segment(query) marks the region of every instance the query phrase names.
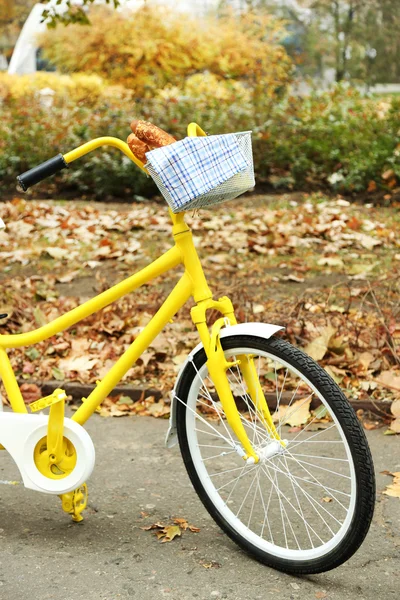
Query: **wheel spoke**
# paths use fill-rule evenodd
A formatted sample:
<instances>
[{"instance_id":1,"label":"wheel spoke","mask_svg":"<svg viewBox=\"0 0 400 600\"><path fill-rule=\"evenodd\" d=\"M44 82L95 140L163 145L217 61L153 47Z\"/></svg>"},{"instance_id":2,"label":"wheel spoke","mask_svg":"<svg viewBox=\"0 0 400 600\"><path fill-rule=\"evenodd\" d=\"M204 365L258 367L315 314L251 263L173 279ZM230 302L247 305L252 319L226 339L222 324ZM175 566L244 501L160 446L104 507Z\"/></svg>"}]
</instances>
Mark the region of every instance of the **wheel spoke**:
<instances>
[{"instance_id":1,"label":"wheel spoke","mask_svg":"<svg viewBox=\"0 0 400 600\"><path fill-rule=\"evenodd\" d=\"M301 517L301 515L293 505L290 500L286 498L287 502L297 515ZM266 465L262 465L262 468L265 473L270 480L273 486L275 487L275 484L273 480L270 476L265 469L266 469ZM311 526L309 526L310 528L313 532L318 538L321 542L322 543L324 543L322 539L320 537L314 530Z\"/></svg>"}]
</instances>

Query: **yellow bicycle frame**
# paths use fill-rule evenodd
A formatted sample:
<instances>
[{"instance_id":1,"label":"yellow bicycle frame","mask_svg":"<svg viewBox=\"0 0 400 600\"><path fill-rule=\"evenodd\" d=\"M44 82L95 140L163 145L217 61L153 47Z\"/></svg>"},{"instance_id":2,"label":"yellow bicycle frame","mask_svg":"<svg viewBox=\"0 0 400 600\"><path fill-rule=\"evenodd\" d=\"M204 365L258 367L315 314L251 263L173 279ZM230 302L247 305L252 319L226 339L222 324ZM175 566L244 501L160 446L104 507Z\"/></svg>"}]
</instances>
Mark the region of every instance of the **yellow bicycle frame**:
<instances>
[{"instance_id":1,"label":"yellow bicycle frame","mask_svg":"<svg viewBox=\"0 0 400 600\"><path fill-rule=\"evenodd\" d=\"M10 363L6 350L36 344L72 326L160 275L180 265L184 267L183 275L158 311L125 352L90 394L72 417L78 424L84 424L166 325L192 296L197 304L191 310L192 319L197 328L208 358L207 365L229 423L245 450L245 457L257 462L258 458L249 440L234 401L225 371L233 364L226 361L219 340L219 330L228 320L231 325L236 324L232 303L226 296L214 301L193 242L192 234L184 219L184 213L174 214L169 210L172 223L172 229L175 245L152 263L140 271L104 292L40 328L26 333L7 335L0 335L0 374L13 410L20 413L28 412ZM262 417L267 428L273 437L280 439L276 431L252 361L239 356L238 361L252 399ZM126 143L114 138L104 137L87 143L63 156L68 163L102 145L111 145L119 148L141 168L145 170L144 166L132 153ZM224 316L213 325L211 336L206 323L206 313L207 309L216 309ZM206 135L197 124L191 123L188 128L188 135Z\"/></svg>"}]
</instances>

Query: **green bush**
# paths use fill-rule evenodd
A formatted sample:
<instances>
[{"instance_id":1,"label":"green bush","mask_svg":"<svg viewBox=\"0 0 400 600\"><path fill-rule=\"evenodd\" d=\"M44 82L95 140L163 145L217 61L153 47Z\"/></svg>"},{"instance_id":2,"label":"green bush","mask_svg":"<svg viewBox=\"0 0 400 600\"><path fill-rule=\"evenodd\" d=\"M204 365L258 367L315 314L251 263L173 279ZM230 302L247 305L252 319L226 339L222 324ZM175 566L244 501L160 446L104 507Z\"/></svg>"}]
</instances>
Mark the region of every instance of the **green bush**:
<instances>
[{"instance_id":1,"label":"green bush","mask_svg":"<svg viewBox=\"0 0 400 600\"><path fill-rule=\"evenodd\" d=\"M274 103L266 102L254 107L254 98L244 83L220 80L209 74L189 77L182 87L166 87L152 99L135 100L128 91L118 87L102 87L100 92L94 82L82 82L86 90L95 87L96 92L90 96L90 108L84 95L79 93L79 79L75 78L73 93L69 93L65 78L61 90L55 91L52 107L46 107L37 89L24 89L24 94L16 94L4 76L0 76L0 175L3 192L13 192L16 175L60 152L65 152L95 137L112 134L125 140L129 132L129 121L135 117L150 120L179 138L184 136L188 122L196 121L209 133L236 131L252 129L256 177L258 182L283 189L302 189L325 187L342 192L354 192L396 189L400 175L400 99L385 101L363 97L351 88L337 87L328 92L312 94L305 98L287 95ZM39 194L47 189L51 195L59 195L68 190L97 197L111 196L128 198L136 195L153 196L157 191L152 182L115 149L97 150L73 165L59 176L40 185Z\"/></svg>"},{"instance_id":2,"label":"green bush","mask_svg":"<svg viewBox=\"0 0 400 600\"><path fill-rule=\"evenodd\" d=\"M258 131L259 138L255 143L255 156L256 170L259 175L277 186L289 183L296 188L325 185L342 192L358 192L367 190L390 189L396 186L400 175L400 99L393 98L389 103L363 97L356 90L341 85L328 92L314 93L307 97L288 97L273 109L269 119Z\"/></svg>"}]
</instances>

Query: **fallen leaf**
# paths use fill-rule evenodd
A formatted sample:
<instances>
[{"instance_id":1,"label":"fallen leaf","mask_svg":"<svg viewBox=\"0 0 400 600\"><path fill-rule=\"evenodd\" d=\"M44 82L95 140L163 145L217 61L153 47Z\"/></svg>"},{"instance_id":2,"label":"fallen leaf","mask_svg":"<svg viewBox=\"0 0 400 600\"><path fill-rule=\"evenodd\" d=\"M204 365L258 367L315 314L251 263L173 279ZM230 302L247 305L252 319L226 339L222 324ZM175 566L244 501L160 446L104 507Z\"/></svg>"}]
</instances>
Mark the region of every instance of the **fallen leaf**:
<instances>
[{"instance_id":1,"label":"fallen leaf","mask_svg":"<svg viewBox=\"0 0 400 600\"><path fill-rule=\"evenodd\" d=\"M25 353L28 358L33 361L39 358L40 357L40 353L39 352L36 348L32 347L25 351Z\"/></svg>"},{"instance_id":2,"label":"fallen leaf","mask_svg":"<svg viewBox=\"0 0 400 600\"><path fill-rule=\"evenodd\" d=\"M350 275L353 280L365 279L367 274L375 268L376 263L368 264L363 263L359 264L355 263L347 270L346 268L346 272Z\"/></svg>"},{"instance_id":3,"label":"fallen leaf","mask_svg":"<svg viewBox=\"0 0 400 600\"><path fill-rule=\"evenodd\" d=\"M382 243L382 241L370 236L360 233L355 234L356 235L358 240L365 249L372 250L375 246L383 244Z\"/></svg>"},{"instance_id":4,"label":"fallen leaf","mask_svg":"<svg viewBox=\"0 0 400 600\"><path fill-rule=\"evenodd\" d=\"M56 281L60 283L69 283L75 279L79 272L79 270L75 270L77 271L73 271L65 275L56 277Z\"/></svg>"},{"instance_id":5,"label":"fallen leaf","mask_svg":"<svg viewBox=\"0 0 400 600\"><path fill-rule=\"evenodd\" d=\"M47 321L46 318L41 310L39 306L36 306L33 313L36 323L41 327L45 325L46 325Z\"/></svg>"},{"instance_id":6,"label":"fallen leaf","mask_svg":"<svg viewBox=\"0 0 400 600\"><path fill-rule=\"evenodd\" d=\"M400 417L400 399L398 399L393 402L392 403L390 408L391 412L394 416L395 418Z\"/></svg>"},{"instance_id":7,"label":"fallen leaf","mask_svg":"<svg viewBox=\"0 0 400 600\"><path fill-rule=\"evenodd\" d=\"M162 540L162 542L168 542L172 541L175 537L180 536L182 535L182 531L180 527L177 525L166 526L162 531L165 536Z\"/></svg>"},{"instance_id":8,"label":"fallen leaf","mask_svg":"<svg viewBox=\"0 0 400 600\"><path fill-rule=\"evenodd\" d=\"M295 427L291 427L288 429L288 433L297 433L301 431L302 431L302 427L301 426L297 426Z\"/></svg>"},{"instance_id":9,"label":"fallen leaf","mask_svg":"<svg viewBox=\"0 0 400 600\"><path fill-rule=\"evenodd\" d=\"M215 561L210 561L212 562L202 562L200 563L203 567L207 569L214 568L220 568L221 566L221 564Z\"/></svg>"},{"instance_id":10,"label":"fallen leaf","mask_svg":"<svg viewBox=\"0 0 400 600\"><path fill-rule=\"evenodd\" d=\"M317 419L324 419L329 415L327 407L325 405L321 404L313 411L314 417Z\"/></svg>"},{"instance_id":11,"label":"fallen leaf","mask_svg":"<svg viewBox=\"0 0 400 600\"><path fill-rule=\"evenodd\" d=\"M28 404L42 398L42 392L40 388L35 384L31 384L25 383L20 386L20 390L23 397L25 403Z\"/></svg>"},{"instance_id":12,"label":"fallen leaf","mask_svg":"<svg viewBox=\"0 0 400 600\"><path fill-rule=\"evenodd\" d=\"M279 421L283 424L287 424L293 427L304 425L309 419L311 415L309 409L311 401L310 397L305 399L303 398L292 403L290 406L286 405L280 405L278 411L273 414L274 423Z\"/></svg>"},{"instance_id":13,"label":"fallen leaf","mask_svg":"<svg viewBox=\"0 0 400 600\"><path fill-rule=\"evenodd\" d=\"M117 400L116 404L119 405L125 405L130 406L128 405L133 405L133 400L128 396L121 395L119 399Z\"/></svg>"},{"instance_id":14,"label":"fallen leaf","mask_svg":"<svg viewBox=\"0 0 400 600\"><path fill-rule=\"evenodd\" d=\"M180 366L187 358L187 352L183 352L183 353L176 355L172 358L173 363L178 366Z\"/></svg>"},{"instance_id":15,"label":"fallen leaf","mask_svg":"<svg viewBox=\"0 0 400 600\"><path fill-rule=\"evenodd\" d=\"M59 360L59 366L62 370L67 371L76 371L74 372L90 371L98 362L98 358L91 358L84 356L79 357L67 358Z\"/></svg>"},{"instance_id":16,"label":"fallen leaf","mask_svg":"<svg viewBox=\"0 0 400 600\"><path fill-rule=\"evenodd\" d=\"M333 501L334 500L330 497L326 496L322 498L322 501L326 503L329 503Z\"/></svg>"},{"instance_id":17,"label":"fallen leaf","mask_svg":"<svg viewBox=\"0 0 400 600\"><path fill-rule=\"evenodd\" d=\"M381 426L382 428L382 422L377 420L375 420L363 419L362 422L363 427L367 430L372 430L379 429Z\"/></svg>"},{"instance_id":18,"label":"fallen leaf","mask_svg":"<svg viewBox=\"0 0 400 600\"><path fill-rule=\"evenodd\" d=\"M70 250L56 247L49 247L45 249L46 253L53 258L58 259L66 258L70 254Z\"/></svg>"},{"instance_id":19,"label":"fallen leaf","mask_svg":"<svg viewBox=\"0 0 400 600\"><path fill-rule=\"evenodd\" d=\"M213 255L208 257L208 260L214 263L220 264L224 264L228 262L229 262L229 258L230 258L228 254L215 254Z\"/></svg>"},{"instance_id":20,"label":"fallen leaf","mask_svg":"<svg viewBox=\"0 0 400 600\"><path fill-rule=\"evenodd\" d=\"M52 375L54 378L55 379L59 381L64 381L65 379L65 375L63 371L57 367L52 367Z\"/></svg>"},{"instance_id":21,"label":"fallen leaf","mask_svg":"<svg viewBox=\"0 0 400 600\"><path fill-rule=\"evenodd\" d=\"M288 276L284 276L280 279L287 281L292 281L298 283L302 283L306 280L302 277L300 277L293 274L289 274Z\"/></svg>"},{"instance_id":22,"label":"fallen leaf","mask_svg":"<svg viewBox=\"0 0 400 600\"><path fill-rule=\"evenodd\" d=\"M392 432L396 433L400 433L400 417L397 417L396 419L392 421L389 428Z\"/></svg>"},{"instance_id":23,"label":"fallen leaf","mask_svg":"<svg viewBox=\"0 0 400 600\"><path fill-rule=\"evenodd\" d=\"M400 498L400 472L390 472L389 475L393 476L393 480L392 484L389 484L382 493L384 494L392 497L396 497Z\"/></svg>"},{"instance_id":24,"label":"fallen leaf","mask_svg":"<svg viewBox=\"0 0 400 600\"><path fill-rule=\"evenodd\" d=\"M332 378L335 382L335 383L339 384L342 382L343 378L343 376L339 375L330 365L326 365L325 364L324 369Z\"/></svg>"},{"instance_id":25,"label":"fallen leaf","mask_svg":"<svg viewBox=\"0 0 400 600\"><path fill-rule=\"evenodd\" d=\"M164 529L165 525L159 521L148 526L141 527L141 529L146 531L156 529Z\"/></svg>"},{"instance_id":26,"label":"fallen leaf","mask_svg":"<svg viewBox=\"0 0 400 600\"><path fill-rule=\"evenodd\" d=\"M253 304L253 314L259 314L263 312L264 312L265 308L263 304Z\"/></svg>"},{"instance_id":27,"label":"fallen leaf","mask_svg":"<svg viewBox=\"0 0 400 600\"><path fill-rule=\"evenodd\" d=\"M127 412L125 411L119 410L121 409L116 406L118 405L112 404L109 410L109 415L113 417L122 417L127 416Z\"/></svg>"},{"instance_id":28,"label":"fallen leaf","mask_svg":"<svg viewBox=\"0 0 400 600\"><path fill-rule=\"evenodd\" d=\"M186 530L189 526L187 520L183 518L175 518L173 522L181 527L181 529Z\"/></svg>"},{"instance_id":29,"label":"fallen leaf","mask_svg":"<svg viewBox=\"0 0 400 600\"><path fill-rule=\"evenodd\" d=\"M359 355L358 360L358 361L361 366L363 370L367 370L370 364L374 359L375 358L373 354L369 352L364 352Z\"/></svg>"},{"instance_id":30,"label":"fallen leaf","mask_svg":"<svg viewBox=\"0 0 400 600\"><path fill-rule=\"evenodd\" d=\"M330 340L335 333L336 333L336 329L330 325L325 327L320 335L308 344L305 346L304 350L309 356L315 360L321 360L325 355L327 351Z\"/></svg>"},{"instance_id":31,"label":"fallen leaf","mask_svg":"<svg viewBox=\"0 0 400 600\"><path fill-rule=\"evenodd\" d=\"M398 371L388 370L386 371L382 371L376 381L378 383L385 387L398 391L400 391L400 376Z\"/></svg>"},{"instance_id":32,"label":"fallen leaf","mask_svg":"<svg viewBox=\"0 0 400 600\"><path fill-rule=\"evenodd\" d=\"M344 265L343 261L341 258L337 257L321 257L317 262L318 265L323 266L332 266L343 267Z\"/></svg>"}]
</instances>

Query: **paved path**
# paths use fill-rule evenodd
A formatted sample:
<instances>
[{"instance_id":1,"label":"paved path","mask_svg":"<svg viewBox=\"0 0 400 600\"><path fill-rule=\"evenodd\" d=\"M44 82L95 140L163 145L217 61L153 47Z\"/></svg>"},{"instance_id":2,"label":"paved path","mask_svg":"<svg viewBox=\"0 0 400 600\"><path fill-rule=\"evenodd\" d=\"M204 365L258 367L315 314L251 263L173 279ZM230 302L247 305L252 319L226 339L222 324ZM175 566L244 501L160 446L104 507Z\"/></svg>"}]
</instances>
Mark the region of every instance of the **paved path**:
<instances>
[{"instance_id":1,"label":"paved path","mask_svg":"<svg viewBox=\"0 0 400 600\"><path fill-rule=\"evenodd\" d=\"M192 489L177 448L168 451L162 446L168 422L150 418L105 419L95 416L88 427L96 445L97 463L90 482L90 506L83 524L75 525L61 511L58 498L27 491L20 486L0 485L0 600L159 600L203 600L225 598L232 600L262 600L275 597L285 600L325 598L329 600L375 600L400 598L400 499L384 497L380 492L391 479L378 473L383 470L400 470L400 437L385 437L382 430L368 433L377 471L378 499L374 522L363 546L347 564L329 573L301 578L278 573L248 558L219 529L208 516ZM188 533L170 543L160 544L151 531L142 531L141 526L172 517L183 517L201 529L200 533ZM8 454L0 453L0 479L18 479L18 474ZM141 517L141 510L150 514L146 520Z\"/></svg>"}]
</instances>

